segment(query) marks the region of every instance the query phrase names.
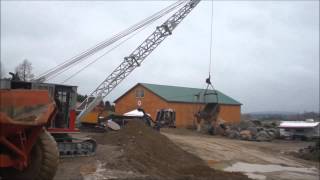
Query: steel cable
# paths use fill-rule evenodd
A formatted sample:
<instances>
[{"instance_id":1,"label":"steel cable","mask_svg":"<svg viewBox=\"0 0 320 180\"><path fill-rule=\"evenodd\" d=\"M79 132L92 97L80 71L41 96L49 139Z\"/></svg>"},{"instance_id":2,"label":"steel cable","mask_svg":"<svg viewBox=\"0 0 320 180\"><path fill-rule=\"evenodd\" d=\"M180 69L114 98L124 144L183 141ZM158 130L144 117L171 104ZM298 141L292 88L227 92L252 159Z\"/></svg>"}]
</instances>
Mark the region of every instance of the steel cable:
<instances>
[{"instance_id":1,"label":"steel cable","mask_svg":"<svg viewBox=\"0 0 320 180\"><path fill-rule=\"evenodd\" d=\"M66 82L78 74L82 71L90 66L109 53L120 46L124 43L126 42L142 31L146 28L150 26L149 25L152 25L151 24L148 25L143 27L143 28L138 31L137 31L133 34L127 38L120 42L120 43L113 47L109 50L98 57L88 64L81 68L81 69L74 73L64 80L61 82L64 83Z\"/></svg>"},{"instance_id":2,"label":"steel cable","mask_svg":"<svg viewBox=\"0 0 320 180\"><path fill-rule=\"evenodd\" d=\"M153 22L162 17L168 13L172 11L184 3L186 2L184 1L178 1L173 4L165 8L149 17L145 19L125 30L106 40L91 48L76 56L75 56L68 60L49 70L44 73L41 74L38 79L42 79L42 78L46 79L51 76L68 67L74 65L78 62L83 60L88 57L100 50L114 43L122 38L147 25Z\"/></svg>"}]
</instances>

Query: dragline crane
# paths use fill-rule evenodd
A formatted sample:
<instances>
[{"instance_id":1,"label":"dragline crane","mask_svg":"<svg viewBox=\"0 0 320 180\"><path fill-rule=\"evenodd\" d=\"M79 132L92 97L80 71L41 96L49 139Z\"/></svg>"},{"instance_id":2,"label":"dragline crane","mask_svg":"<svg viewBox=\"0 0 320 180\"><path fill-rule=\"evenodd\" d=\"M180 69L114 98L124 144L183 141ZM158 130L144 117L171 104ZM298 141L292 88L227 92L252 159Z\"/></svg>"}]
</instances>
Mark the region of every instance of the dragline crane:
<instances>
[{"instance_id":1,"label":"dragline crane","mask_svg":"<svg viewBox=\"0 0 320 180\"><path fill-rule=\"evenodd\" d=\"M161 25L157 27L155 31L140 44L129 56L125 57L122 63L101 83L81 104L78 110L82 111L77 117L78 122L89 112L105 97L122 81L135 69L140 66L147 56L163 42L165 38L172 34L173 31L182 21L198 4L201 0L190 0L181 8L171 16Z\"/></svg>"},{"instance_id":2,"label":"dragline crane","mask_svg":"<svg viewBox=\"0 0 320 180\"><path fill-rule=\"evenodd\" d=\"M28 107L24 115L29 117L33 113L39 114L37 107L44 111L42 120L37 123L29 123L11 124L0 119L0 124L8 125L6 132L1 134L0 139L6 139L7 143L0 143L2 145L12 152L18 151L20 153L0 152L0 155L12 160L4 164L1 168L15 168L20 171L13 171L8 173L11 178L18 177L27 178L25 175L32 177L39 177L47 179L53 177L57 167L58 157L58 153L63 157L74 157L94 155L97 147L96 140L89 138L73 138L70 134L80 132L75 126L75 120L80 122L105 97L135 69L165 40L182 21L198 4L201 0L180 0L129 28L117 34L111 38L100 43L94 47L49 70L30 82L24 82L15 80L1 79L0 91L6 95L9 104L13 102L20 102L9 107L14 109L24 107ZM131 33L148 25L167 14L175 9L179 9L172 15L138 46L129 56L125 57L121 64L83 101L77 110L81 112L77 116L75 111L77 94L76 91L77 87L60 84L43 83L59 73L59 74L79 62L114 43ZM42 157L42 163L36 163L35 167L42 171L29 173L30 167L33 168L33 161L38 159L33 157L34 146L38 150L40 146L47 156ZM30 99L26 105L22 103L21 99ZM16 91L13 89L21 89L21 88L30 90ZM4 113L4 117L9 117L5 111L0 113ZM48 131L55 139L52 138L46 131ZM38 100L34 103L32 99ZM15 120L9 118L10 122Z\"/></svg>"}]
</instances>

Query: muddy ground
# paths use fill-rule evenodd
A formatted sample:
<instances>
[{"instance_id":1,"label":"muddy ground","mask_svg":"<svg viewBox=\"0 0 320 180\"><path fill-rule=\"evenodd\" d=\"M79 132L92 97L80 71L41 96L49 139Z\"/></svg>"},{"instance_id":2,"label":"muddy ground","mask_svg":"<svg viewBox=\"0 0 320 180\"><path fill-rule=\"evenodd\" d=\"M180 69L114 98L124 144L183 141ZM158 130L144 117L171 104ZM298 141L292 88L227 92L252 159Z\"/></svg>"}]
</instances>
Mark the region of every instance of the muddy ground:
<instances>
[{"instance_id":1,"label":"muddy ground","mask_svg":"<svg viewBox=\"0 0 320 180\"><path fill-rule=\"evenodd\" d=\"M62 160L55 179L118 179L124 179L128 180L139 179L147 180L151 179L180 180L209 180L213 179L220 180L248 180L249 178L241 173L237 172L226 172L210 168L207 163L197 156L184 150L161 133L148 127L142 121L130 121L124 128L116 132L112 132L89 135L94 138L98 143L98 150L96 155L91 157L74 158L70 159L62 159Z\"/></svg>"},{"instance_id":2,"label":"muddy ground","mask_svg":"<svg viewBox=\"0 0 320 180\"><path fill-rule=\"evenodd\" d=\"M260 142L229 139L223 137L200 134L189 130L179 129L163 129L162 133L185 150L200 157L208 163L211 168L229 171L237 171L242 172L255 179L289 179L291 180L310 179L319 180L319 162L309 161L294 157L290 152L295 151L297 152L300 148L309 146L314 142L298 141L275 140L271 142Z\"/></svg>"},{"instance_id":3,"label":"muddy ground","mask_svg":"<svg viewBox=\"0 0 320 180\"><path fill-rule=\"evenodd\" d=\"M247 176L257 179L318 179L319 167L317 162L306 161L290 156L288 152L300 149L299 148L309 146L309 142L276 141L274 142L252 142L227 139L220 137L203 135L189 130L179 129L162 129L161 134L157 135L147 129L124 132L109 132L104 134L98 133L83 133L75 135L75 137L94 137L99 144L96 155L91 157L70 158L62 159L61 160L55 180L65 179L76 180L85 179L89 180L102 179L125 179L129 180L138 179L241 179L246 179ZM221 171L239 171L245 174L235 173L229 174ZM284 167L284 170L278 171L272 171L272 168L280 169ZM263 168L257 173L251 169L258 170ZM148 147L144 142L149 142Z\"/></svg>"}]
</instances>

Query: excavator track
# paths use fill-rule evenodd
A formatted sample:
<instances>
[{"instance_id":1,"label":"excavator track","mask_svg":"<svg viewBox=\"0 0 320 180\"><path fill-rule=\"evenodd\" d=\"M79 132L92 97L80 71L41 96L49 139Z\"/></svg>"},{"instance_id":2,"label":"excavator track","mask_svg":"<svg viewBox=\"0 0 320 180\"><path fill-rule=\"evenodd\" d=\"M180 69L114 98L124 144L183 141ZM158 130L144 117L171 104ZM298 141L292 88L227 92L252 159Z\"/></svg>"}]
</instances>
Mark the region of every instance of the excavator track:
<instances>
[{"instance_id":1,"label":"excavator track","mask_svg":"<svg viewBox=\"0 0 320 180\"><path fill-rule=\"evenodd\" d=\"M95 140L90 138L80 138L82 139L77 138L73 138L67 134L61 134L57 135L54 135L55 139L57 143L60 156L60 158L77 157L87 156L91 156L95 155L97 144Z\"/></svg>"},{"instance_id":2,"label":"excavator track","mask_svg":"<svg viewBox=\"0 0 320 180\"><path fill-rule=\"evenodd\" d=\"M80 139L74 139L73 137L72 142L58 142L58 146L60 157L61 158L75 157L90 156L95 155L97 145L96 141L90 138L84 140Z\"/></svg>"}]
</instances>

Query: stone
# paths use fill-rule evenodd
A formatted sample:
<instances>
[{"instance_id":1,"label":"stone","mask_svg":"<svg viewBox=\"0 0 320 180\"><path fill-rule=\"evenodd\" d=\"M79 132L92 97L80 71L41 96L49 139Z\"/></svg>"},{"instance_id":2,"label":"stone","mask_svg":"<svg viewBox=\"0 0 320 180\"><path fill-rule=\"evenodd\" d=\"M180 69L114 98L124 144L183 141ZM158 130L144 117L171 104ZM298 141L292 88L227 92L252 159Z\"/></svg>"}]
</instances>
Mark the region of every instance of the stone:
<instances>
[{"instance_id":1,"label":"stone","mask_svg":"<svg viewBox=\"0 0 320 180\"><path fill-rule=\"evenodd\" d=\"M257 141L270 141L271 139L271 138L266 131L261 131L257 133L256 138Z\"/></svg>"},{"instance_id":2,"label":"stone","mask_svg":"<svg viewBox=\"0 0 320 180\"><path fill-rule=\"evenodd\" d=\"M252 136L256 136L256 135L258 132L257 128L255 127L248 127L247 130L249 130Z\"/></svg>"},{"instance_id":3,"label":"stone","mask_svg":"<svg viewBox=\"0 0 320 180\"><path fill-rule=\"evenodd\" d=\"M228 135L229 138L234 139L240 139L240 133L239 132L235 130L231 130Z\"/></svg>"},{"instance_id":4,"label":"stone","mask_svg":"<svg viewBox=\"0 0 320 180\"><path fill-rule=\"evenodd\" d=\"M240 132L240 136L242 140L252 140L252 135L250 131L248 130L243 130Z\"/></svg>"}]
</instances>

